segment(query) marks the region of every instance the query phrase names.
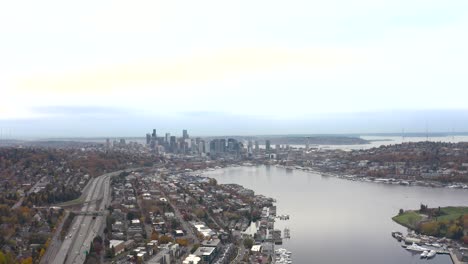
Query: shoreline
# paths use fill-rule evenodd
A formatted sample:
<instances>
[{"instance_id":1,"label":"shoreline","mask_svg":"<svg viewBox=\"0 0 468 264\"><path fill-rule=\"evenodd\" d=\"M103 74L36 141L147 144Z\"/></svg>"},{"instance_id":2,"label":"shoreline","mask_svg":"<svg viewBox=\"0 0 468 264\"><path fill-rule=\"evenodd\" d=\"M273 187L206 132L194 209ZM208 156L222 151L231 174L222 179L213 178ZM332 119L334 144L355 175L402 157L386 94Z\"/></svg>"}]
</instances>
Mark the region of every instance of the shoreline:
<instances>
[{"instance_id":1,"label":"shoreline","mask_svg":"<svg viewBox=\"0 0 468 264\"><path fill-rule=\"evenodd\" d=\"M223 171L217 169L232 169L230 168L246 169L252 173L259 169L265 169L265 167L275 166L276 167L282 168L285 170L271 170L276 171L275 173L283 174L288 170L292 171L295 170L301 170L305 172L322 176L334 177L342 179L345 179L357 181L367 181L377 183L381 183L378 181L373 181L369 179L365 179L356 177L349 178L344 175L340 175L338 174L321 172L315 169L307 167L290 167L274 164L256 164L245 162L247 163L232 164L225 166L219 166L202 170L197 170L192 173L199 174L204 177L210 178L217 177L210 175L212 171L215 175L219 174L223 174ZM445 263L450 263L459 264L456 262L452 261L447 258ZM235 173L234 174L238 171L233 169L230 173ZM409 186L417 186L413 184ZM420 186L423 187L430 187L428 186Z\"/></svg>"},{"instance_id":2,"label":"shoreline","mask_svg":"<svg viewBox=\"0 0 468 264\"><path fill-rule=\"evenodd\" d=\"M406 180L402 180L394 178L380 178L370 177L366 176L362 177L354 175L334 173L330 172L323 172L314 168L309 167L291 166L287 166L276 164L254 164L246 162L242 164L233 164L223 167L218 166L214 168L205 169L193 171L191 172L205 172L214 171L220 169L239 167L248 167L269 166L273 166L287 170L297 170L302 171L308 173L312 173L317 174L321 176L332 177L351 181L366 182L381 184L397 185L410 187L419 186L417 187L444 188L455 189L468 190L468 184L458 183L457 182L446 184L434 181Z\"/></svg>"},{"instance_id":3,"label":"shoreline","mask_svg":"<svg viewBox=\"0 0 468 264\"><path fill-rule=\"evenodd\" d=\"M290 240L292 238L285 231L275 228L275 222L279 220L289 220L290 215L277 215L277 200L273 197L268 197L261 193L254 191L256 195L262 196L272 200L272 207L264 207L262 210L261 217L256 221L251 220L248 226L244 229L239 230L241 235L248 237L254 241L254 246L263 246L263 244L271 244L272 250L270 257L274 259L276 263L281 264L293 263L291 258L292 252L282 247L284 239ZM242 165L232 164L229 166L207 169L195 170L188 173L191 174L196 174L193 176L198 176L210 179L215 179L204 173L211 171L214 171L218 169L225 169L231 167L247 167L258 166L256 165ZM266 228L261 225L262 220L267 222L272 226L267 228L269 231L265 234L272 232L272 237L267 236L262 240L255 239L255 234L262 234L262 230ZM249 190L247 187L237 184L243 188ZM251 228L255 228L253 234ZM275 236L278 232L280 234Z\"/></svg>"}]
</instances>

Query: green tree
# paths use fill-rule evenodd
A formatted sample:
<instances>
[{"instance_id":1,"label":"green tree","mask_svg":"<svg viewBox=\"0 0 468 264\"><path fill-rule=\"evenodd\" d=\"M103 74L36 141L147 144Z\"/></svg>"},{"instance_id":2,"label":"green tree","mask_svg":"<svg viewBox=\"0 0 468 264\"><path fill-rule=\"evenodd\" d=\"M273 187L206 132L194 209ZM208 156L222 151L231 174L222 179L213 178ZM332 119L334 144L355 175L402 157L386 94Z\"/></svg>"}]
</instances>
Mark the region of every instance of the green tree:
<instances>
[{"instance_id":1,"label":"green tree","mask_svg":"<svg viewBox=\"0 0 468 264\"><path fill-rule=\"evenodd\" d=\"M243 243L244 247L248 249L252 248L252 247L254 243L254 242L251 238L248 238L244 239Z\"/></svg>"}]
</instances>

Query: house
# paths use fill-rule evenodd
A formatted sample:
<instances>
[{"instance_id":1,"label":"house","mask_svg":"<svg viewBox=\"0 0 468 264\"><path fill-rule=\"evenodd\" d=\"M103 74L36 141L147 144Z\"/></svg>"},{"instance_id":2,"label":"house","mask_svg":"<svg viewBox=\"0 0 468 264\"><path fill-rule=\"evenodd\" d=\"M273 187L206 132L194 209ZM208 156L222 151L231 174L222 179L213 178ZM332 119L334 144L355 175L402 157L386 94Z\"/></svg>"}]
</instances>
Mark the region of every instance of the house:
<instances>
[{"instance_id":1,"label":"house","mask_svg":"<svg viewBox=\"0 0 468 264\"><path fill-rule=\"evenodd\" d=\"M125 242L122 240L110 240L109 243L109 249L114 248L115 255L117 255L121 253L125 250Z\"/></svg>"},{"instance_id":2,"label":"house","mask_svg":"<svg viewBox=\"0 0 468 264\"><path fill-rule=\"evenodd\" d=\"M251 251L253 254L257 254L261 253L262 249L262 245L253 245L251 249Z\"/></svg>"},{"instance_id":3,"label":"house","mask_svg":"<svg viewBox=\"0 0 468 264\"><path fill-rule=\"evenodd\" d=\"M185 235L183 230L175 230L174 232L174 236L177 237L181 237Z\"/></svg>"},{"instance_id":4,"label":"house","mask_svg":"<svg viewBox=\"0 0 468 264\"><path fill-rule=\"evenodd\" d=\"M170 219L175 218L175 214L172 212L167 212L163 215L165 215L166 219Z\"/></svg>"}]
</instances>

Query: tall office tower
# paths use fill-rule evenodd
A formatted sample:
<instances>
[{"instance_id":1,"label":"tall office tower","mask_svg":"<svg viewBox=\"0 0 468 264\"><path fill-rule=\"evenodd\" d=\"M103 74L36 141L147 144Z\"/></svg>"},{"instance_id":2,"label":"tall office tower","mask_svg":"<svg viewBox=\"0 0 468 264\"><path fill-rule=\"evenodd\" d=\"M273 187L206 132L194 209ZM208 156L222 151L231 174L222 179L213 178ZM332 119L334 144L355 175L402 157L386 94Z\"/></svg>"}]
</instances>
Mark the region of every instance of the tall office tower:
<instances>
[{"instance_id":1,"label":"tall office tower","mask_svg":"<svg viewBox=\"0 0 468 264\"><path fill-rule=\"evenodd\" d=\"M198 151L198 145L195 139L190 139L190 144L189 149L190 147L190 152L195 153L199 152Z\"/></svg>"},{"instance_id":2,"label":"tall office tower","mask_svg":"<svg viewBox=\"0 0 468 264\"><path fill-rule=\"evenodd\" d=\"M233 139L234 138L229 138L227 142L227 151L232 152L230 151L234 151L236 150L237 140Z\"/></svg>"},{"instance_id":3,"label":"tall office tower","mask_svg":"<svg viewBox=\"0 0 468 264\"><path fill-rule=\"evenodd\" d=\"M170 146L171 152L176 152L177 148L177 143L176 138L175 136L171 136L170 139Z\"/></svg>"},{"instance_id":4,"label":"tall office tower","mask_svg":"<svg viewBox=\"0 0 468 264\"><path fill-rule=\"evenodd\" d=\"M205 153L210 152L210 145L211 141L207 140L208 141L203 141L204 145L203 152Z\"/></svg>"},{"instance_id":5,"label":"tall office tower","mask_svg":"<svg viewBox=\"0 0 468 264\"><path fill-rule=\"evenodd\" d=\"M166 133L165 136L165 144L168 145L170 144L170 133Z\"/></svg>"},{"instance_id":6,"label":"tall office tower","mask_svg":"<svg viewBox=\"0 0 468 264\"><path fill-rule=\"evenodd\" d=\"M226 150L226 140L224 139L213 139L210 143L210 153L216 154L219 153L224 153Z\"/></svg>"},{"instance_id":7,"label":"tall office tower","mask_svg":"<svg viewBox=\"0 0 468 264\"><path fill-rule=\"evenodd\" d=\"M198 145L198 153L201 154L205 152L205 142L202 140L201 140L197 143Z\"/></svg>"},{"instance_id":8,"label":"tall office tower","mask_svg":"<svg viewBox=\"0 0 468 264\"><path fill-rule=\"evenodd\" d=\"M254 152L253 151L253 144L252 140L248 140L247 148L247 152L250 153Z\"/></svg>"},{"instance_id":9,"label":"tall office tower","mask_svg":"<svg viewBox=\"0 0 468 264\"><path fill-rule=\"evenodd\" d=\"M213 141L212 139L209 143L209 150L210 154L215 154L217 149L217 141L219 140L215 139Z\"/></svg>"},{"instance_id":10,"label":"tall office tower","mask_svg":"<svg viewBox=\"0 0 468 264\"><path fill-rule=\"evenodd\" d=\"M148 132L146 135L146 144L149 145L151 141L151 136Z\"/></svg>"},{"instance_id":11,"label":"tall office tower","mask_svg":"<svg viewBox=\"0 0 468 264\"><path fill-rule=\"evenodd\" d=\"M156 131L156 129L153 129L152 136L153 139L155 140L157 136Z\"/></svg>"},{"instance_id":12,"label":"tall office tower","mask_svg":"<svg viewBox=\"0 0 468 264\"><path fill-rule=\"evenodd\" d=\"M257 141L255 141L255 152L259 152L259 142Z\"/></svg>"},{"instance_id":13,"label":"tall office tower","mask_svg":"<svg viewBox=\"0 0 468 264\"><path fill-rule=\"evenodd\" d=\"M276 144L275 149L277 154L278 152L279 154L279 152L281 149L281 145L280 144Z\"/></svg>"},{"instance_id":14,"label":"tall office tower","mask_svg":"<svg viewBox=\"0 0 468 264\"><path fill-rule=\"evenodd\" d=\"M188 139L189 137L187 130L184 129L183 132L183 139Z\"/></svg>"},{"instance_id":15,"label":"tall office tower","mask_svg":"<svg viewBox=\"0 0 468 264\"><path fill-rule=\"evenodd\" d=\"M165 137L157 137L156 140L158 143L158 145L163 146L165 141Z\"/></svg>"},{"instance_id":16,"label":"tall office tower","mask_svg":"<svg viewBox=\"0 0 468 264\"><path fill-rule=\"evenodd\" d=\"M192 140L190 139L185 139L183 143L184 143L185 149L184 148L185 152L186 153L187 153L191 150L192 146Z\"/></svg>"},{"instance_id":17,"label":"tall office tower","mask_svg":"<svg viewBox=\"0 0 468 264\"><path fill-rule=\"evenodd\" d=\"M265 147L266 151L270 151L271 149L271 144L270 140L266 140L265 143Z\"/></svg>"},{"instance_id":18,"label":"tall office tower","mask_svg":"<svg viewBox=\"0 0 468 264\"><path fill-rule=\"evenodd\" d=\"M110 148L110 140L108 137L106 140L106 150L109 150Z\"/></svg>"},{"instance_id":19,"label":"tall office tower","mask_svg":"<svg viewBox=\"0 0 468 264\"><path fill-rule=\"evenodd\" d=\"M220 139L219 142L219 152L222 153L226 152L226 139Z\"/></svg>"}]
</instances>

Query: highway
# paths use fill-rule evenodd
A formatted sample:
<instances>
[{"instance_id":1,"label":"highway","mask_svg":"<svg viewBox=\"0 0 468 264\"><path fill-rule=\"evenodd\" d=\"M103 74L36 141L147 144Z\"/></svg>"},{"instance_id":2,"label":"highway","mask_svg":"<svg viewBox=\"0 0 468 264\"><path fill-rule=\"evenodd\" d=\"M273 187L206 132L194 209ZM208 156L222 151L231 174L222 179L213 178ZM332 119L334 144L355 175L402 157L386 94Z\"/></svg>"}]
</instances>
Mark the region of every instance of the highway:
<instances>
[{"instance_id":1,"label":"highway","mask_svg":"<svg viewBox=\"0 0 468 264\"><path fill-rule=\"evenodd\" d=\"M89 249L92 240L99 234L101 234L105 226L106 214L100 216L96 216L94 220L92 215L77 215L73 221L69 231L52 263L62 264L63 263L84 263L86 257L86 253ZM84 204L81 209L81 212L94 211L103 211L110 203L110 180L111 176L118 175L121 171L105 174L93 179L89 186L85 191L84 198Z\"/></svg>"}]
</instances>

